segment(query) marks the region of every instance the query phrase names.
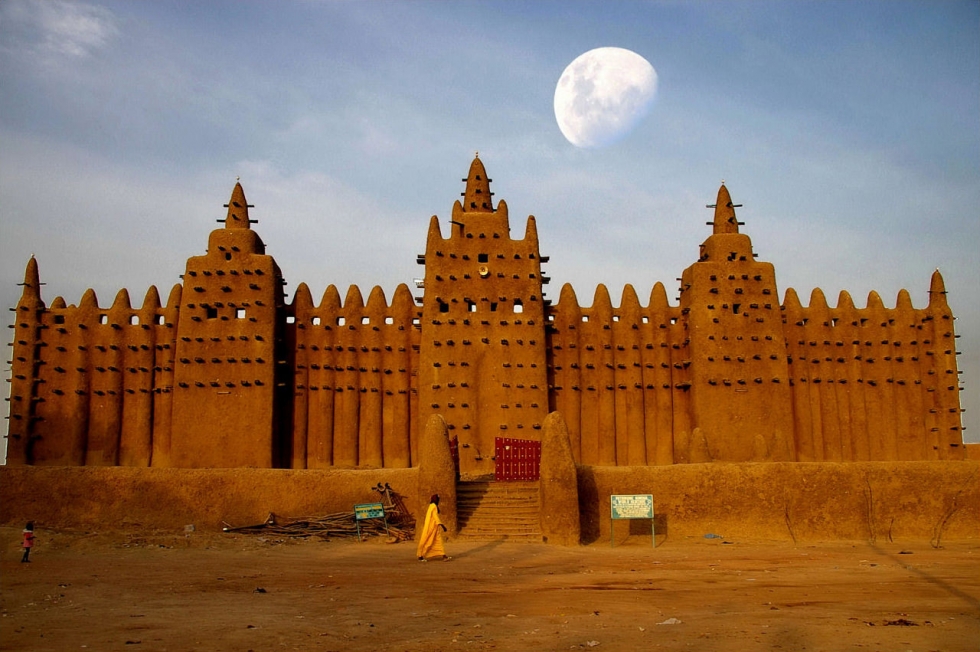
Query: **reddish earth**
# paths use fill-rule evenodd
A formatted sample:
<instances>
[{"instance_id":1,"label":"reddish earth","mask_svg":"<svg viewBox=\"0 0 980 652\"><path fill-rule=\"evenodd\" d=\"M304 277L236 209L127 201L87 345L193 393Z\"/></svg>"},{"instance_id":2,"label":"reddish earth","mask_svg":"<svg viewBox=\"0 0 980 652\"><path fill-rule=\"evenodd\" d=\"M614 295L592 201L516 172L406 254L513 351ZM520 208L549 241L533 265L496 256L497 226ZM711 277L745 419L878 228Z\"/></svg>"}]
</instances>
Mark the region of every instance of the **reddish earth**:
<instances>
[{"instance_id":1,"label":"reddish earth","mask_svg":"<svg viewBox=\"0 0 980 652\"><path fill-rule=\"evenodd\" d=\"M578 548L484 542L448 541L451 562L417 562L412 542L388 545L380 541L282 541L254 535L50 532L40 529L32 564L20 564L19 529L2 527L0 565L2 650L174 650L565 650L572 649L621 650L976 650L980 636L980 544L954 541L937 550L928 545L844 543L805 545L690 538L651 549L649 537L633 536L611 550L608 541Z\"/></svg>"}]
</instances>

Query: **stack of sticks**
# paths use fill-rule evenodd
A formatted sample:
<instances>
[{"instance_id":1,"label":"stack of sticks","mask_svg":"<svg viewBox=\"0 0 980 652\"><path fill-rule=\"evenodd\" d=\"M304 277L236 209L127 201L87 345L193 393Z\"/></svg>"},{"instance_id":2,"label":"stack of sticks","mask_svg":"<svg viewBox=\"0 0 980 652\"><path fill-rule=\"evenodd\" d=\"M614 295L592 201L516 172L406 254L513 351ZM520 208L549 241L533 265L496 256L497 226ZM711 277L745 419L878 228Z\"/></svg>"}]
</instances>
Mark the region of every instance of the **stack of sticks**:
<instances>
[{"instance_id":1,"label":"stack of sticks","mask_svg":"<svg viewBox=\"0 0 980 652\"><path fill-rule=\"evenodd\" d=\"M321 516L279 519L274 513L270 513L265 522L253 525L235 527L225 522L223 531L227 533L258 534L295 538L302 538L314 536L327 540L334 538L349 538L358 536L358 527L352 511ZM396 541L407 541L414 537L415 523L414 519L405 506L403 497L395 492L388 484L379 483L371 490L380 493L381 502L384 506L387 523L387 531L384 519L370 519L360 521L360 536L387 536Z\"/></svg>"}]
</instances>

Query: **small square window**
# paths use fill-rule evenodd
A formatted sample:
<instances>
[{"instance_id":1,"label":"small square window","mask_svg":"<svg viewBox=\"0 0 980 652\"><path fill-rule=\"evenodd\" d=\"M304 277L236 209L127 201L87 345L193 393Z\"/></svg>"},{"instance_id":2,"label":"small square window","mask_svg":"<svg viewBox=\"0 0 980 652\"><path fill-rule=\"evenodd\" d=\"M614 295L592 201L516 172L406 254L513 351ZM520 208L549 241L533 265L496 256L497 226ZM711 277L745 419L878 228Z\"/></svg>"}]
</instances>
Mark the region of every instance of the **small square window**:
<instances>
[{"instance_id":1,"label":"small square window","mask_svg":"<svg viewBox=\"0 0 980 652\"><path fill-rule=\"evenodd\" d=\"M109 323L108 322L108 317L106 314L103 314L99 315L99 323L104 325Z\"/></svg>"},{"instance_id":2,"label":"small square window","mask_svg":"<svg viewBox=\"0 0 980 652\"><path fill-rule=\"evenodd\" d=\"M239 308L235 310L235 318L238 319L245 319L246 317L246 310L243 308Z\"/></svg>"},{"instance_id":3,"label":"small square window","mask_svg":"<svg viewBox=\"0 0 980 652\"><path fill-rule=\"evenodd\" d=\"M345 317L338 317L336 322L338 326L343 326L347 323Z\"/></svg>"},{"instance_id":4,"label":"small square window","mask_svg":"<svg viewBox=\"0 0 980 652\"><path fill-rule=\"evenodd\" d=\"M366 325L370 324L371 322L370 317L362 317L361 322L361 324Z\"/></svg>"},{"instance_id":5,"label":"small square window","mask_svg":"<svg viewBox=\"0 0 980 652\"><path fill-rule=\"evenodd\" d=\"M139 325L140 321L139 316L133 314L130 318L130 324L133 325Z\"/></svg>"},{"instance_id":6,"label":"small square window","mask_svg":"<svg viewBox=\"0 0 980 652\"><path fill-rule=\"evenodd\" d=\"M217 308L213 307L206 307L206 319L216 319L218 316L218 312Z\"/></svg>"},{"instance_id":7,"label":"small square window","mask_svg":"<svg viewBox=\"0 0 980 652\"><path fill-rule=\"evenodd\" d=\"M386 316L384 322L387 325L393 325L394 321L393 317L389 316Z\"/></svg>"},{"instance_id":8,"label":"small square window","mask_svg":"<svg viewBox=\"0 0 980 652\"><path fill-rule=\"evenodd\" d=\"M320 325L321 321L321 317L313 317L311 321L312 325L316 326Z\"/></svg>"},{"instance_id":9,"label":"small square window","mask_svg":"<svg viewBox=\"0 0 980 652\"><path fill-rule=\"evenodd\" d=\"M489 258L488 254L486 253L482 253L478 254L478 262L484 263L488 262Z\"/></svg>"},{"instance_id":10,"label":"small square window","mask_svg":"<svg viewBox=\"0 0 980 652\"><path fill-rule=\"evenodd\" d=\"M290 315L286 317L286 323L289 324L293 324L297 321L296 320L295 316Z\"/></svg>"}]
</instances>

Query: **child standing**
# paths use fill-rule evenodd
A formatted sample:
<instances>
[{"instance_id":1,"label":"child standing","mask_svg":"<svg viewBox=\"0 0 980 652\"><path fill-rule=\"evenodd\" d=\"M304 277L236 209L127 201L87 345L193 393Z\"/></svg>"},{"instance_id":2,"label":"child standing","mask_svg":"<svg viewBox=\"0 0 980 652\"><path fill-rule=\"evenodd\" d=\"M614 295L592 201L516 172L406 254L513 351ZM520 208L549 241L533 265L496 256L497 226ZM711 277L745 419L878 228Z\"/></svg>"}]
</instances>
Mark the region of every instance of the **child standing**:
<instances>
[{"instance_id":1,"label":"child standing","mask_svg":"<svg viewBox=\"0 0 980 652\"><path fill-rule=\"evenodd\" d=\"M24 563L30 563L29 555L35 541L34 530L34 521L28 521L23 531L23 541L22 545L24 552L21 562Z\"/></svg>"}]
</instances>

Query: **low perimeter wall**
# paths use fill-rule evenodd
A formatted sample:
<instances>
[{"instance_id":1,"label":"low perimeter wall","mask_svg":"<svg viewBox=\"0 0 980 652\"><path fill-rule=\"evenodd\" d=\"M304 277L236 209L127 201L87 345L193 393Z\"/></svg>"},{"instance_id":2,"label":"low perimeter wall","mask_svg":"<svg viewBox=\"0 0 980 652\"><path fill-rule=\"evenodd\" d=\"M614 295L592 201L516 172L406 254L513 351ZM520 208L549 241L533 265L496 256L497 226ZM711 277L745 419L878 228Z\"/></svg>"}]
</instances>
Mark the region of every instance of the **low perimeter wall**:
<instances>
[{"instance_id":1,"label":"low perimeter wall","mask_svg":"<svg viewBox=\"0 0 980 652\"><path fill-rule=\"evenodd\" d=\"M691 464L654 467L578 467L578 482L583 544L610 540L609 499L610 494L654 494L658 544L715 534L737 541L765 540L806 541L847 540L879 541L980 540L980 462L944 462ZM0 467L0 524L19 526L30 519L45 527L120 529L128 528L177 529L192 523L200 530L220 530L223 522L238 525L261 523L271 511L283 517L317 516L351 510L353 504L378 501L371 487L385 482L405 497L407 508L418 510L418 469L340 470L199 469L166 469L111 467ZM616 521L615 539L622 542L628 534L649 537L650 521Z\"/></svg>"},{"instance_id":2,"label":"low perimeter wall","mask_svg":"<svg viewBox=\"0 0 980 652\"><path fill-rule=\"evenodd\" d=\"M663 538L673 542L714 533L733 541L761 540L812 541L843 540L884 541L980 539L980 463L973 461L954 462L906 462L695 464L658 467L579 467L579 500L582 507L582 540L586 543L610 539L610 494L654 494L658 546ZM629 534L651 536L648 521L615 521L615 539L620 542Z\"/></svg>"},{"instance_id":3,"label":"low perimeter wall","mask_svg":"<svg viewBox=\"0 0 980 652\"><path fill-rule=\"evenodd\" d=\"M350 470L194 469L107 467L60 467L0 466L0 524L22 526L28 519L48 527L109 529L139 527L182 530L185 525L194 524L197 529L219 531L225 522L237 526L262 523L271 511L282 518L319 516L352 510L354 504L380 502L380 495L370 489L380 483L388 483L395 492L404 496L407 508L416 511L417 469Z\"/></svg>"}]
</instances>

